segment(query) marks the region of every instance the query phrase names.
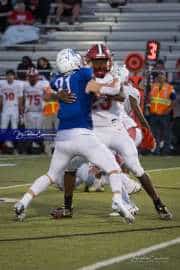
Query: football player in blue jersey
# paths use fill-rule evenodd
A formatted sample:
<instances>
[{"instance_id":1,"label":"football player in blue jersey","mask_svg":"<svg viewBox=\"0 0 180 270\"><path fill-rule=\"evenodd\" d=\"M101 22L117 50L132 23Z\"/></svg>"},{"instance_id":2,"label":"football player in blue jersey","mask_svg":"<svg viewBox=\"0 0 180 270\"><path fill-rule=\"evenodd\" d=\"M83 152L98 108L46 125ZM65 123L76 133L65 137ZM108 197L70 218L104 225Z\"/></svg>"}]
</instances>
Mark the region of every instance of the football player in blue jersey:
<instances>
[{"instance_id":1,"label":"football player in blue jersey","mask_svg":"<svg viewBox=\"0 0 180 270\"><path fill-rule=\"evenodd\" d=\"M92 77L92 69L81 67L81 60L80 55L71 49L64 49L58 53L56 63L60 74L54 82L58 92L52 95L58 98L60 93L64 90L71 94L75 101L71 103L66 103L60 100L60 109L58 115L60 122L56 140L55 148L48 172L42 176L36 179L28 191L24 195L21 200L15 204L15 212L18 220L23 220L26 214L26 210L33 198L47 189L49 185L58 182L59 177L66 168L73 157L77 155L83 156L88 160L99 167L109 175L109 180L113 195L113 203L117 206L117 210L127 223L132 223L134 218L123 199L123 193L122 182L123 174L111 151L103 144L99 140L92 131L92 119L91 115L92 93L96 92L104 94L104 85L93 82ZM113 82L113 87L119 91L119 83L116 78Z\"/></svg>"}]
</instances>

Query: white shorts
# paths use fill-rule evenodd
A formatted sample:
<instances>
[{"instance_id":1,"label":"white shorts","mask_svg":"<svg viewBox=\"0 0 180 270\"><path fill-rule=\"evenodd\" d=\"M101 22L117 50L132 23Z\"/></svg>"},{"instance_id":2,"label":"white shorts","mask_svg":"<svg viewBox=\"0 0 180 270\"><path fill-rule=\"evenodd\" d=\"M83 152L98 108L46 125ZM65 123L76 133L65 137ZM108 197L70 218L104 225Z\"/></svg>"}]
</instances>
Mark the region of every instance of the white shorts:
<instances>
[{"instance_id":1,"label":"white shorts","mask_svg":"<svg viewBox=\"0 0 180 270\"><path fill-rule=\"evenodd\" d=\"M125 128L114 125L115 126L109 127L102 127L94 128L94 131L97 137L109 148L117 152L122 156L125 163L128 167L135 175L139 177L143 175L144 171L139 161L137 149L133 140L129 135Z\"/></svg>"},{"instance_id":2,"label":"white shorts","mask_svg":"<svg viewBox=\"0 0 180 270\"><path fill-rule=\"evenodd\" d=\"M110 150L95 136L93 132L89 130L87 132L81 133L76 133L71 139L72 131L71 129L70 132L71 134L68 140L65 140L63 136L59 136L60 140L56 140L55 148L48 173L51 178L53 182L58 183L60 178L67 167L72 158L77 155L85 157L89 161L97 166L107 173L109 173L115 170L120 171L120 168L116 161L114 156ZM59 133L56 137L58 138ZM86 129L83 130L87 131Z\"/></svg>"},{"instance_id":3,"label":"white shorts","mask_svg":"<svg viewBox=\"0 0 180 270\"><path fill-rule=\"evenodd\" d=\"M140 144L141 144L143 136L142 133L141 129L137 127L133 127L127 130L129 135L133 140L137 148Z\"/></svg>"}]
</instances>

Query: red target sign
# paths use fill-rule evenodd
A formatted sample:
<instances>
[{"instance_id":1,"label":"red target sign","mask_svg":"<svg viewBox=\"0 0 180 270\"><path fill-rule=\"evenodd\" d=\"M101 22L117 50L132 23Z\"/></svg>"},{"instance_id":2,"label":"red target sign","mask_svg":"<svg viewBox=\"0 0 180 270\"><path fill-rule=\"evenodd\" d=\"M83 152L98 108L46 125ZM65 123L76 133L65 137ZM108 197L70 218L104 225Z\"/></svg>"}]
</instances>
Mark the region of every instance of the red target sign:
<instances>
[{"instance_id":1,"label":"red target sign","mask_svg":"<svg viewBox=\"0 0 180 270\"><path fill-rule=\"evenodd\" d=\"M132 53L130 54L126 57L125 62L127 69L132 72L138 71L142 69L144 65L145 61L144 56L142 54L138 53Z\"/></svg>"}]
</instances>

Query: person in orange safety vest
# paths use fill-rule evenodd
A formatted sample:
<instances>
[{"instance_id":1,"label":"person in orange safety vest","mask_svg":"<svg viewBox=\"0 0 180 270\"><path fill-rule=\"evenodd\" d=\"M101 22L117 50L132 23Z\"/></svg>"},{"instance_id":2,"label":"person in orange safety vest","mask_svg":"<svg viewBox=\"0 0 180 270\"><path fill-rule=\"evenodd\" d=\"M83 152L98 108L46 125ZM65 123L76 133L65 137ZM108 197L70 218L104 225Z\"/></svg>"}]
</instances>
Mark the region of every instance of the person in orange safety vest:
<instances>
[{"instance_id":1,"label":"person in orange safety vest","mask_svg":"<svg viewBox=\"0 0 180 270\"><path fill-rule=\"evenodd\" d=\"M51 116L57 114L59 108L59 104L55 101L49 101L51 102L47 102L44 104L43 111L43 115L46 116Z\"/></svg>"},{"instance_id":2,"label":"person in orange safety vest","mask_svg":"<svg viewBox=\"0 0 180 270\"><path fill-rule=\"evenodd\" d=\"M156 81L156 82L151 85L151 88L149 96L149 104L148 104L150 115L150 119L151 127L157 143L157 145L156 149L154 153L156 154L160 154L160 142L163 141L164 145L162 150L163 154L169 154L170 152L170 140L171 130L170 126L171 122L171 116L173 108L175 104L176 96L173 86L166 81L166 75L164 71L160 71L157 76Z\"/></svg>"}]
</instances>

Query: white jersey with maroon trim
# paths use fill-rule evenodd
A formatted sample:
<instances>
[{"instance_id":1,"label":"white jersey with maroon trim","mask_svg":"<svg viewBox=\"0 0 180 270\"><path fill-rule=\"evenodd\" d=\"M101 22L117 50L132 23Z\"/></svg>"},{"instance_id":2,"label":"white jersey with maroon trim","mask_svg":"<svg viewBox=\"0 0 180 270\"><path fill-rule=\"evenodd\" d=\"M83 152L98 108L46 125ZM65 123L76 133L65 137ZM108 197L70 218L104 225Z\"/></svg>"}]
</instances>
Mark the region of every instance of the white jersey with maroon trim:
<instances>
[{"instance_id":1,"label":"white jersey with maroon trim","mask_svg":"<svg viewBox=\"0 0 180 270\"><path fill-rule=\"evenodd\" d=\"M119 114L119 120L121 124L122 122L124 126L126 130L127 130L133 127L137 127L137 125L135 121L134 122L133 118L128 115L125 110L121 110L123 111Z\"/></svg>"},{"instance_id":2,"label":"white jersey with maroon trim","mask_svg":"<svg viewBox=\"0 0 180 270\"><path fill-rule=\"evenodd\" d=\"M130 103L129 96L131 96L136 99L138 104L140 105L140 96L139 91L130 84L126 85L124 85L123 88L124 96L125 94L124 108L127 114L128 114L129 116L132 111L131 105Z\"/></svg>"},{"instance_id":3,"label":"white jersey with maroon trim","mask_svg":"<svg viewBox=\"0 0 180 270\"><path fill-rule=\"evenodd\" d=\"M18 107L19 103L19 97L22 97L23 95L23 84L22 82L18 80L14 80L10 85L7 80L0 80L0 96L4 97L3 98L3 104L2 113L10 113L17 114L19 109Z\"/></svg>"},{"instance_id":4,"label":"white jersey with maroon trim","mask_svg":"<svg viewBox=\"0 0 180 270\"><path fill-rule=\"evenodd\" d=\"M93 104L93 110L92 117L94 126L99 126L103 127L108 126L112 126L112 124L114 120L118 120L119 111L121 111L123 105L120 103L116 101L112 101L108 96L103 96L96 98ZM105 84L103 83L108 83L110 84L113 80L113 76L110 74L112 73L107 73L105 77L103 79L97 78L96 79L97 82L100 83Z\"/></svg>"},{"instance_id":5,"label":"white jersey with maroon trim","mask_svg":"<svg viewBox=\"0 0 180 270\"><path fill-rule=\"evenodd\" d=\"M32 86L29 82L25 82L24 84L24 88L25 106L25 112L42 112L43 108L43 104L44 94L47 88L48 90L49 86L49 82L44 80L40 81L39 81L34 85Z\"/></svg>"},{"instance_id":6,"label":"white jersey with maroon trim","mask_svg":"<svg viewBox=\"0 0 180 270\"><path fill-rule=\"evenodd\" d=\"M93 105L93 113L92 115L94 126L111 126L113 122L114 121L118 119L121 126L121 122L124 125L127 130L132 127L136 127L137 125L135 121L131 118L131 114L132 110L130 103L129 96L130 96L134 97L137 101L139 105L140 103L140 98L139 91L130 84L126 85L128 86L124 86L124 92L125 98L124 102L121 102L113 101L107 96L103 96L96 99ZM96 81L103 84L105 83L109 83L109 84L113 81L113 77L111 73L107 73L105 77L102 79L96 78Z\"/></svg>"},{"instance_id":7,"label":"white jersey with maroon trim","mask_svg":"<svg viewBox=\"0 0 180 270\"><path fill-rule=\"evenodd\" d=\"M136 99L138 104L140 105L140 96L139 91L130 84L123 86L124 96L125 94L125 99L123 103L124 105L124 111L123 109L119 115L119 118L120 122L123 122L123 124L127 130L133 127L137 127L137 124L132 117L132 110L129 98L131 96Z\"/></svg>"}]
</instances>

